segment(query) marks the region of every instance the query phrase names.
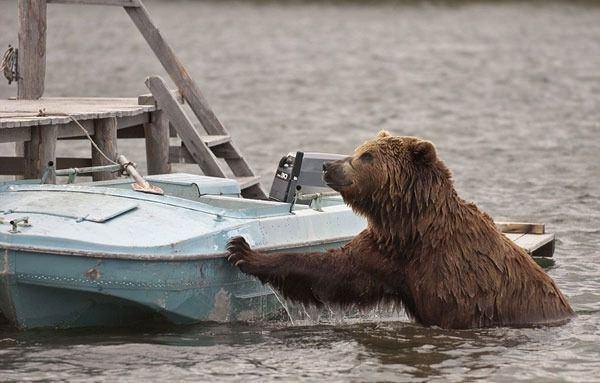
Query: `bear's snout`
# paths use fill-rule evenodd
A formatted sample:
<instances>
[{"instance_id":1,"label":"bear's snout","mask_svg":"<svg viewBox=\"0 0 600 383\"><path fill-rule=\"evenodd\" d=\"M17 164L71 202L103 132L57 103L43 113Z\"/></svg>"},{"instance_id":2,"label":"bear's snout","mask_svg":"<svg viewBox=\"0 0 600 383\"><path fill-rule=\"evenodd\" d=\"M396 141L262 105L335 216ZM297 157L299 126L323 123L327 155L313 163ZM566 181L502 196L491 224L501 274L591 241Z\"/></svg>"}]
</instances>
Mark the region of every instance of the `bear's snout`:
<instances>
[{"instance_id":1,"label":"bear's snout","mask_svg":"<svg viewBox=\"0 0 600 383\"><path fill-rule=\"evenodd\" d=\"M337 191L340 191L341 188L352 184L352 180L350 176L346 173L344 165L348 162L348 159L342 159L344 160L339 160L327 162L323 164L323 179L328 186Z\"/></svg>"}]
</instances>

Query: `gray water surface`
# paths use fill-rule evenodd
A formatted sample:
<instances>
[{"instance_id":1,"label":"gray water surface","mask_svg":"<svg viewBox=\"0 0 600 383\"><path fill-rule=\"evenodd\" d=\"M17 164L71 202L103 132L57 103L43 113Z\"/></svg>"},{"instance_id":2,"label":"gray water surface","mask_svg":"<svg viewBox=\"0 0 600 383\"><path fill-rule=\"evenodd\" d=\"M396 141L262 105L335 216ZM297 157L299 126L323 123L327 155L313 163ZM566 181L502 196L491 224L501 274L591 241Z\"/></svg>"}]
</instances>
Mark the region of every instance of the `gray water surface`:
<instances>
[{"instance_id":1,"label":"gray water surface","mask_svg":"<svg viewBox=\"0 0 600 383\"><path fill-rule=\"evenodd\" d=\"M558 236L555 267L548 270L580 315L568 325L547 328L452 331L420 327L403 318L395 322L373 320L332 322L326 325L305 323L204 324L179 328L18 332L0 328L0 380L179 381L275 380L382 381L600 381L600 28L600 7L593 3L543 2L472 2L444 5L377 3L362 5L356 3L186 2L147 2L149 11L247 157L269 186L279 156L297 150L347 153L381 129L430 139L453 172L458 192L500 220L542 221ZM115 7L48 5L48 54L46 96L134 96L147 92L142 81L150 74L166 75L122 9ZM16 42L15 1L0 1L0 48ZM130 158L143 164L144 152L138 142L120 146ZM67 154L87 153L87 145L60 147ZM0 97L13 96L16 89L0 82Z\"/></svg>"}]
</instances>

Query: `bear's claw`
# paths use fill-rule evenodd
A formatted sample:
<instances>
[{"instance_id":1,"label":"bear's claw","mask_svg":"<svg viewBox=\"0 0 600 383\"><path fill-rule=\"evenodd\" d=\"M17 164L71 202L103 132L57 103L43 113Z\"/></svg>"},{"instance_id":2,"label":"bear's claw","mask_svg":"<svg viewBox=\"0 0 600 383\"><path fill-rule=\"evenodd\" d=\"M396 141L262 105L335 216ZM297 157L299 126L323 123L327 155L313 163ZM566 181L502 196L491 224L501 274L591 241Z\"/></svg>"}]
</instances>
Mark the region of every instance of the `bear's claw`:
<instances>
[{"instance_id":1,"label":"bear's claw","mask_svg":"<svg viewBox=\"0 0 600 383\"><path fill-rule=\"evenodd\" d=\"M244 273L246 268L242 267L247 264L252 251L249 245L243 237L238 236L229 240L227 247L226 247L228 254L226 257L227 261L233 265L240 268Z\"/></svg>"}]
</instances>

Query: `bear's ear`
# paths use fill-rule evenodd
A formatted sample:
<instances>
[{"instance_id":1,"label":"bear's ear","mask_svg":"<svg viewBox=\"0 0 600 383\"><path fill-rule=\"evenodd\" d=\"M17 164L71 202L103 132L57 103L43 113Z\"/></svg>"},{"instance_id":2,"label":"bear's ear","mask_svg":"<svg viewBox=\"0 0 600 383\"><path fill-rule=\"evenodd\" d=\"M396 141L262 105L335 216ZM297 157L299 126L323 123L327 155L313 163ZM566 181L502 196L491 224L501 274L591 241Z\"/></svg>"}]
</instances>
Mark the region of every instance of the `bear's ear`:
<instances>
[{"instance_id":1,"label":"bear's ear","mask_svg":"<svg viewBox=\"0 0 600 383\"><path fill-rule=\"evenodd\" d=\"M377 134L376 138L384 138L391 137L391 135L388 131L384 130L382 130Z\"/></svg>"},{"instance_id":2,"label":"bear's ear","mask_svg":"<svg viewBox=\"0 0 600 383\"><path fill-rule=\"evenodd\" d=\"M415 161L419 161L423 163L430 163L434 161L437 156L435 147L433 143L429 141L417 141L411 149L412 154Z\"/></svg>"}]
</instances>

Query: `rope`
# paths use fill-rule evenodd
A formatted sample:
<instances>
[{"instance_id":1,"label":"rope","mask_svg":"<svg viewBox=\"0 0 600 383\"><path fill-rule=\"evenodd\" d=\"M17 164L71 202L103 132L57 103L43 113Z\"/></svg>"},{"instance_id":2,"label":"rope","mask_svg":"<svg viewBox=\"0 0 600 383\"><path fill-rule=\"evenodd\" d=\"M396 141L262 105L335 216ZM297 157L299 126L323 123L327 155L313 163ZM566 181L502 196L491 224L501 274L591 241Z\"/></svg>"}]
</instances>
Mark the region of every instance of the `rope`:
<instances>
[{"instance_id":1,"label":"rope","mask_svg":"<svg viewBox=\"0 0 600 383\"><path fill-rule=\"evenodd\" d=\"M93 140L87 131L72 115L68 115L68 116L72 121L76 123L76 124L84 133L92 145L101 155L103 157L110 163L115 165L119 165L118 163L110 159L97 145Z\"/></svg>"},{"instance_id":2,"label":"rope","mask_svg":"<svg viewBox=\"0 0 600 383\"><path fill-rule=\"evenodd\" d=\"M18 81L17 64L17 49L9 45L7 50L4 54L2 59L2 63L0 67L5 77L8 81L9 86L13 81Z\"/></svg>"},{"instance_id":3,"label":"rope","mask_svg":"<svg viewBox=\"0 0 600 383\"><path fill-rule=\"evenodd\" d=\"M37 115L39 117L44 117L48 115L48 114L52 115L60 115L68 117L80 128L90 142L93 147L97 150L99 154L110 163L114 165L119 165L118 163L110 159L97 145L93 140L85 128L80 124L78 120L71 115L67 113L56 113L54 112L50 113L46 113L45 109L40 109Z\"/></svg>"}]
</instances>

